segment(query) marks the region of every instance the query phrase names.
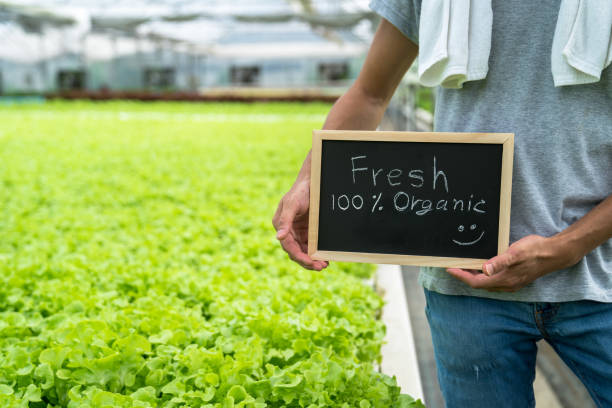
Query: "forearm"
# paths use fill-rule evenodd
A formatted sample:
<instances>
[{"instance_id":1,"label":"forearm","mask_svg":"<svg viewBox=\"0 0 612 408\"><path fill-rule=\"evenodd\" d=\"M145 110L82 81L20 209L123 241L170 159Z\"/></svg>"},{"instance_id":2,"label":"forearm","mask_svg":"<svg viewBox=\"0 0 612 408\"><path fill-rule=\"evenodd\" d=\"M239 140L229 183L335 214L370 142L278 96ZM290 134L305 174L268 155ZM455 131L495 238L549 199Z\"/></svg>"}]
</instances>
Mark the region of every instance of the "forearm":
<instances>
[{"instance_id":1,"label":"forearm","mask_svg":"<svg viewBox=\"0 0 612 408\"><path fill-rule=\"evenodd\" d=\"M323 126L323 129L330 130L374 130L378 125L385 111L388 101L375 98L364 94L363 90L359 89L358 84L354 84L349 90L336 101L329 113ZM298 180L310 179L310 164L311 153L309 152L298 175Z\"/></svg>"},{"instance_id":2,"label":"forearm","mask_svg":"<svg viewBox=\"0 0 612 408\"><path fill-rule=\"evenodd\" d=\"M603 243L612 237L612 194L584 216L566 229L551 238L552 242L559 252L567 252L570 256L570 266L580 261L584 256Z\"/></svg>"},{"instance_id":3,"label":"forearm","mask_svg":"<svg viewBox=\"0 0 612 408\"><path fill-rule=\"evenodd\" d=\"M390 23L383 19L378 28L359 75L355 82L344 95L337 100L330 111L322 129L345 130L374 130L378 125L392 96L405 73L416 58L418 53L418 46L407 38ZM308 180L310 176L310 154L309 152L298 175L298 180Z\"/></svg>"},{"instance_id":4,"label":"forearm","mask_svg":"<svg viewBox=\"0 0 612 408\"><path fill-rule=\"evenodd\" d=\"M330 111L324 124L322 129L331 130L375 130L382 118L388 104L388 100L369 95L356 83L342 96L336 102Z\"/></svg>"}]
</instances>

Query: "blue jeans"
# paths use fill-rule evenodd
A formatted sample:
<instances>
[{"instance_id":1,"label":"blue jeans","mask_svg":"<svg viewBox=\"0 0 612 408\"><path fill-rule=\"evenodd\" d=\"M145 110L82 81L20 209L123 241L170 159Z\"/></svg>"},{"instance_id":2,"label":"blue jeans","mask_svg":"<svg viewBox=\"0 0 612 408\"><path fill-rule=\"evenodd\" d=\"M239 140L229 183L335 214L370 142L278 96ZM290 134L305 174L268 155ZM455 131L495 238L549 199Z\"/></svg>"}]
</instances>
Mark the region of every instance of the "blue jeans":
<instances>
[{"instance_id":1,"label":"blue jeans","mask_svg":"<svg viewBox=\"0 0 612 408\"><path fill-rule=\"evenodd\" d=\"M559 303L535 303L503 301L477 297L444 295L425 289L427 305L426 312L431 330L440 385L448 408L518 408L535 406L533 383L535 377L536 341L545 339L585 385L598 407L612 407L612 304L589 301L578 301Z\"/></svg>"}]
</instances>

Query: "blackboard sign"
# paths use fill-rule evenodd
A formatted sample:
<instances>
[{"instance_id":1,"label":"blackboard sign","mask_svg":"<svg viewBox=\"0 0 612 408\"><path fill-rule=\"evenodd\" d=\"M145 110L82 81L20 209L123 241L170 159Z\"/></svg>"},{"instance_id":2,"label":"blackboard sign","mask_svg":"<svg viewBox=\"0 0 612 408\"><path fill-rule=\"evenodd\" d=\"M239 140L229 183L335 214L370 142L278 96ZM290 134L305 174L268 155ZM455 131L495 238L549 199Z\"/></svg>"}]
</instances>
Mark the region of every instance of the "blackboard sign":
<instances>
[{"instance_id":1,"label":"blackboard sign","mask_svg":"<svg viewBox=\"0 0 612 408\"><path fill-rule=\"evenodd\" d=\"M313 131L309 237L309 255L314 259L482 269L483 262L508 248L512 164L514 135L496 133L375 132L353 131Z\"/></svg>"}]
</instances>

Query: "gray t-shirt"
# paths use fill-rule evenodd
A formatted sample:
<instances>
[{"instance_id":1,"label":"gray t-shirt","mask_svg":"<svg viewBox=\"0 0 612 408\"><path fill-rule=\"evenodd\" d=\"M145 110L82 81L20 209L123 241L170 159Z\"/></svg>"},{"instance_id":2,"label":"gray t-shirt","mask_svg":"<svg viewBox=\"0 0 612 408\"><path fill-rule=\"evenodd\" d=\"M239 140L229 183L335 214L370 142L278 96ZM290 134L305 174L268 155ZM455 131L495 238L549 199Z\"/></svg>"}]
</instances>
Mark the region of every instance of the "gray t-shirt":
<instances>
[{"instance_id":1,"label":"gray t-shirt","mask_svg":"<svg viewBox=\"0 0 612 408\"><path fill-rule=\"evenodd\" d=\"M598 83L555 88L551 72L551 47L561 0L538 2L526 0L492 0L493 16L492 40L488 74L485 80L464 83L463 89L437 89L434 127L436 131L469 132L507 132L516 134L512 192L510 243L530 234L551 236L563 230L583 216L612 193L612 66L605 69ZM428 289L445 294L470 295L510 300L558 302L585 299L612 303L612 239L585 256L576 266L548 274L515 293L499 293L473 289L437 268L421 268L420 281ZM421 0L373 0L369 6L417 44Z\"/></svg>"}]
</instances>

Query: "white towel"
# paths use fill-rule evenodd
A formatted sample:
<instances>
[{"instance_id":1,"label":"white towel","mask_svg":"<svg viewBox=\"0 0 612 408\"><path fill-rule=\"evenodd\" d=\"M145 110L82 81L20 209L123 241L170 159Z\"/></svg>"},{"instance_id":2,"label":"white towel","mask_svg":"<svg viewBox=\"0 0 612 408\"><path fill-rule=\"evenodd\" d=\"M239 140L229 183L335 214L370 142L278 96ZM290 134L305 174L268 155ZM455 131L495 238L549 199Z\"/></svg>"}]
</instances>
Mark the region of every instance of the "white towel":
<instances>
[{"instance_id":1,"label":"white towel","mask_svg":"<svg viewBox=\"0 0 612 408\"><path fill-rule=\"evenodd\" d=\"M556 27L551 54L551 60L552 70L555 86L571 85L598 82L602 72L612 61L612 0L563 0L561 4Z\"/></svg>"},{"instance_id":2,"label":"white towel","mask_svg":"<svg viewBox=\"0 0 612 408\"><path fill-rule=\"evenodd\" d=\"M490 0L423 0L421 10L419 30L419 64L418 73L421 84L428 86L440 85L447 88L461 88L464 82L483 79L487 76L490 50L493 15ZM555 86L574 85L599 81L602 72L612 61L612 0L563 0L560 7L551 53L551 70L553 75Z\"/></svg>"},{"instance_id":3,"label":"white towel","mask_svg":"<svg viewBox=\"0 0 612 408\"><path fill-rule=\"evenodd\" d=\"M422 4L419 31L419 61L418 72L421 83L427 86L441 85L448 88L461 88L465 81L479 80L485 78L488 71L488 62L491 40L492 13L490 0L436 0L430 1L424 0Z\"/></svg>"}]
</instances>

